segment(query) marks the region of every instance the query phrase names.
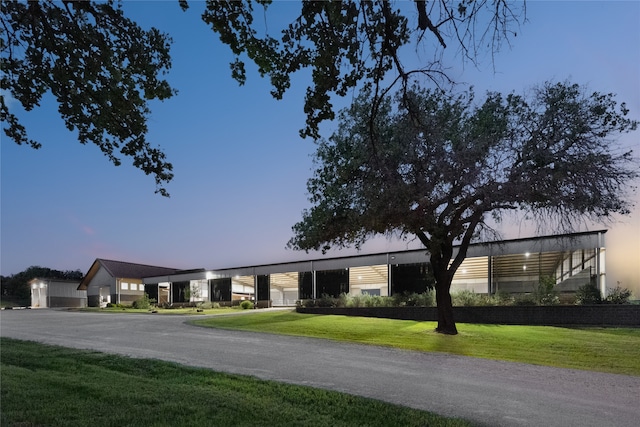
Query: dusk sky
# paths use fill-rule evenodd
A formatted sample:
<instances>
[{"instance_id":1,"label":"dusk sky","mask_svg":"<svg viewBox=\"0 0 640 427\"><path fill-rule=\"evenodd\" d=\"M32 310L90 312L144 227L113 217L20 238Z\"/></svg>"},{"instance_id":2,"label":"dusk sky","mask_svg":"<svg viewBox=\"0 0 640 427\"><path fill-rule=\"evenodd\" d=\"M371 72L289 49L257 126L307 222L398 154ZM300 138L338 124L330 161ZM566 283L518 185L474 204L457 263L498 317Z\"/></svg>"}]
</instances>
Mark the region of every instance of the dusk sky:
<instances>
[{"instance_id":1,"label":"dusk sky","mask_svg":"<svg viewBox=\"0 0 640 427\"><path fill-rule=\"evenodd\" d=\"M167 185L170 199L154 193L154 181L124 160L121 167L114 167L95 145L79 145L76 134L66 129L50 97L34 112L19 114L32 138L42 143L40 151L17 145L1 134L1 275L11 275L35 265L61 270L88 270L95 257L178 268L225 268L322 257L319 253L307 254L285 249L293 224L300 220L302 210L309 207L305 183L312 173L313 141L300 139L298 131L304 124L303 97L306 87L305 75L294 78L292 88L280 102L269 96L270 85L249 66L247 84L241 87L229 76L230 51L199 18L203 5L193 1L191 9L183 14L176 1L124 2L124 11L147 28L153 25L171 35L173 66L167 78L180 93L167 101L151 103L149 140L162 148L174 166L175 179ZM590 90L617 93L617 100L626 102L632 117L640 121L640 2L532 1L527 2L527 21L494 61L483 57L480 71L454 57L448 64L455 79L474 85L478 96L488 90L520 93L547 80L587 84ZM625 248L625 262L640 266L640 207L636 207L606 238ZM381 238L364 246L362 253L419 247L416 242L399 242ZM506 238L531 237L530 228L508 223L503 230ZM639 153L640 131L621 138L621 143ZM299 9L297 1L274 5L273 11ZM327 137L336 124L327 124L321 129ZM607 228L601 225L584 225L583 230ZM277 22L278 16L267 13L267 21ZM356 253L342 250L332 256ZM347 106L348 97L337 105Z\"/></svg>"}]
</instances>

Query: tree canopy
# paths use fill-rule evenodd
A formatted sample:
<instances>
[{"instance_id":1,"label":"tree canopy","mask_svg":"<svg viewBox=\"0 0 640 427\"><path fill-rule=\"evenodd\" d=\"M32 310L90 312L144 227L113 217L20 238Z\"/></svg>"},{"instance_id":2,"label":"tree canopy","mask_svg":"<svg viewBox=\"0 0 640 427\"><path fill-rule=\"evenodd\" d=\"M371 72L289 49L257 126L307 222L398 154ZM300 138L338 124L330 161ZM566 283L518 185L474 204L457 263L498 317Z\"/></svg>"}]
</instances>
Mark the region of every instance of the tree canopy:
<instances>
[{"instance_id":1,"label":"tree canopy","mask_svg":"<svg viewBox=\"0 0 640 427\"><path fill-rule=\"evenodd\" d=\"M134 166L155 177L157 192L167 196L164 184L172 179L172 164L166 161L163 151L151 145L146 136L150 100L169 98L175 93L161 75L170 68L169 38L156 29L145 30L125 16L119 4L108 2L69 1L58 3L51 1L30 2L2 1L0 51L2 64L0 119L8 125L4 129L7 136L17 143L39 148L41 143L30 138L5 98L5 94L11 95L27 112L39 106L45 94L51 93L58 104L58 111L70 131L77 130L79 143L95 143L114 165L121 165L120 155L132 158Z\"/></svg>"},{"instance_id":2,"label":"tree canopy","mask_svg":"<svg viewBox=\"0 0 640 427\"><path fill-rule=\"evenodd\" d=\"M438 308L447 311L439 314L439 330L455 334L449 290L453 276L465 257L468 246L481 231L492 231L487 222L488 218L500 219L506 211L524 212L539 220L551 220L568 231L582 219L604 220L617 213L628 214L630 206L627 197L631 181L639 176L638 165L631 152L616 149L615 136L637 129L637 123L626 117L628 111L624 103L619 105L612 94L588 93L585 87L568 83L547 83L534 90L530 96L490 93L477 104L472 90L453 96L439 90L426 90L415 87L382 100L376 115L371 114L372 92L366 89L350 107L340 113L338 129L330 138L319 140L315 159L316 169L308 184L312 208L303 212L303 219L293 227L294 235L288 246L305 250L359 245L377 233L417 237L427 249L436 284ZM458 252L454 253L454 244L460 245Z\"/></svg>"},{"instance_id":3,"label":"tree canopy","mask_svg":"<svg viewBox=\"0 0 640 427\"><path fill-rule=\"evenodd\" d=\"M475 62L480 51L498 52L503 42L516 35L517 26L524 17L524 4L499 0L471 0L428 2L424 0L415 0L412 5L399 3L399 7L387 0L349 1L302 1L299 16L287 26L274 32L265 17L272 0L256 0L255 4L263 8L262 15L254 12L254 1L208 2L201 18L220 36L220 40L229 46L236 57L231 65L232 75L241 85L246 79L244 58L247 57L256 64L261 75L268 76L273 87L272 95L279 100L291 85L291 76L298 70L311 69L311 81L305 96L306 125L300 132L303 137L319 138L319 123L336 118L331 95L344 96L351 90L363 86L370 90L374 102L398 85L406 89L411 83L422 78L429 79L437 84L450 83L442 57L442 50L451 45L460 50L462 57ZM416 63L416 51L403 56L403 48L411 47L427 53ZM190 4L185 0L180 3L185 10Z\"/></svg>"},{"instance_id":4,"label":"tree canopy","mask_svg":"<svg viewBox=\"0 0 640 427\"><path fill-rule=\"evenodd\" d=\"M29 298L30 294L30 289L28 285L29 281L36 278L48 279L71 280L76 280L79 282L84 276L81 270L70 271L72 270L63 271L37 266L32 266L21 272L7 277L3 276L0 277L0 295L4 297L11 297L23 299Z\"/></svg>"},{"instance_id":5,"label":"tree canopy","mask_svg":"<svg viewBox=\"0 0 640 427\"><path fill-rule=\"evenodd\" d=\"M416 0L411 7L395 8L388 0L356 1L300 2L300 12L289 25L273 30L273 19L267 23L269 0L206 2L201 18L236 56L231 66L231 76L242 85L246 80L245 60L255 63L260 74L270 79L273 96L279 100L291 85L291 76L302 68L311 70L311 81L306 92L304 110L307 117L301 136L319 137L319 123L335 118L332 96L342 96L362 84L380 98L399 82L404 87L420 76L442 83L448 81L440 56L441 49L453 45L467 58L474 60L479 50L495 52L510 35L522 16L521 6L501 0L469 0L434 2ZM157 192L168 197L165 186L173 177L172 168L163 151L147 140L147 121L150 114L149 101L167 99L176 93L162 76L172 67L169 51L171 38L154 27L146 31L126 16L119 1L3 1L0 16L1 79L0 120L5 123L4 133L16 143L38 148L43 142L32 140L6 96L13 98L28 112L39 106L45 95L52 94L68 130L77 131L79 142L96 144L114 165L120 165L122 156L130 158L134 166L155 178ZM402 47L420 45L430 58L414 67L406 67L401 60ZM177 2L185 10L192 4L184 0Z\"/></svg>"}]
</instances>

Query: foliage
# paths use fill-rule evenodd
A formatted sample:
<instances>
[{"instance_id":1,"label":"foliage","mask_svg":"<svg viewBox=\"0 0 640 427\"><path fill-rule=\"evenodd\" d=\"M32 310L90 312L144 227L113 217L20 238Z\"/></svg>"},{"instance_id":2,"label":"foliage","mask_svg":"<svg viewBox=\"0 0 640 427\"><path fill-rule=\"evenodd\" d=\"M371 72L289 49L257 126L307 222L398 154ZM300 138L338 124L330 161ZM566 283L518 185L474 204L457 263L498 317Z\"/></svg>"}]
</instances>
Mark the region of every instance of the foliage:
<instances>
[{"instance_id":1,"label":"foliage","mask_svg":"<svg viewBox=\"0 0 640 427\"><path fill-rule=\"evenodd\" d=\"M537 305L538 301L535 294L520 294L514 298L514 305L519 306L533 306Z\"/></svg>"},{"instance_id":2,"label":"foliage","mask_svg":"<svg viewBox=\"0 0 640 427\"><path fill-rule=\"evenodd\" d=\"M423 306L428 307L435 306L435 292L431 289L423 293L406 293L396 294L392 297L396 306Z\"/></svg>"},{"instance_id":3,"label":"foliage","mask_svg":"<svg viewBox=\"0 0 640 427\"><path fill-rule=\"evenodd\" d=\"M303 136L318 137L319 122L334 118L331 95L345 96L360 84L374 89L382 96L388 74L396 74L390 85L405 84L419 76L441 83L449 83L438 53L450 43L460 48L464 57L474 62L480 50L498 51L503 40L508 40L525 11L509 3L465 2L439 2L430 7L420 0L414 3L418 15L417 22L409 22L416 13L410 8L394 10L388 1L302 2L299 15L286 27L277 28L281 18L277 12L267 13L270 0L228 2L206 2L201 18L230 49L235 58L231 64L231 76L241 85L246 81L245 57L254 62L260 75L270 77L273 97L279 100L291 85L291 77L297 70L310 69L312 82L306 92L304 110L307 116ZM173 178L172 167L161 149L152 146L146 137L150 101L170 98L176 93L162 77L171 67L169 36L154 28L145 30L125 15L119 0L63 2L45 1L36 2L2 1L0 43L2 67L0 114L7 136L17 143L39 148L41 143L31 139L4 94L18 101L27 113L40 104L44 96L50 93L58 104L58 110L68 130L77 130L79 142L96 144L113 164L120 165L122 156L132 159L134 167L155 178L157 192L168 197L165 185ZM401 60L400 50L412 42L433 51L433 59L406 70ZM180 7L187 9L190 2L179 0ZM281 34L279 40L270 34Z\"/></svg>"},{"instance_id":4,"label":"foliage","mask_svg":"<svg viewBox=\"0 0 640 427\"><path fill-rule=\"evenodd\" d=\"M632 293L628 288L623 288L619 285L614 288L609 290L606 299L606 303L619 304L628 304Z\"/></svg>"},{"instance_id":5,"label":"foliage","mask_svg":"<svg viewBox=\"0 0 640 427\"><path fill-rule=\"evenodd\" d=\"M579 287L576 293L576 304L581 305L599 304L602 303L602 298L601 293L595 283L590 282L586 284Z\"/></svg>"},{"instance_id":6,"label":"foliage","mask_svg":"<svg viewBox=\"0 0 640 427\"><path fill-rule=\"evenodd\" d=\"M338 306L347 307L385 307L390 306L392 299L378 295L372 295L365 293L356 295L342 294L346 296L346 299L343 304L340 300Z\"/></svg>"},{"instance_id":7,"label":"foliage","mask_svg":"<svg viewBox=\"0 0 640 427\"><path fill-rule=\"evenodd\" d=\"M253 309L254 307L254 305L252 301L247 300L240 302L240 307L243 309Z\"/></svg>"},{"instance_id":8,"label":"foliage","mask_svg":"<svg viewBox=\"0 0 640 427\"><path fill-rule=\"evenodd\" d=\"M158 360L129 358L117 355L45 345L37 343L1 338L2 354L0 369L2 380L2 407L0 424L4 426L110 426L119 425L142 426L247 426L251 425L288 426L295 425L318 426L420 426L449 427L470 425L462 420L446 418L427 412L333 391L257 379L253 377L228 374ZM46 402L46 404L25 404L25 402Z\"/></svg>"},{"instance_id":9,"label":"foliage","mask_svg":"<svg viewBox=\"0 0 640 427\"><path fill-rule=\"evenodd\" d=\"M636 130L638 123L627 118L628 111L624 103L619 105L612 94L588 93L586 88L566 82L543 84L526 97L512 94L489 93L477 104L473 91L452 95L416 87L380 101L375 117L369 110L375 96L366 89L340 114L338 128L328 140L319 140L315 158L315 172L307 185L312 206L293 227L294 235L288 245L294 249L327 251L331 246L359 246L376 234L415 236L426 247L436 284L436 299L442 308L439 329L455 334L449 291L453 276L465 257L469 244L483 233L494 233L485 222L489 216L499 221L506 212L519 211L540 222L556 223L559 228L569 230L583 219L604 221L616 213L628 214L630 206L627 197L630 183L640 174L631 152L619 152L611 139L622 133Z\"/></svg>"},{"instance_id":10,"label":"foliage","mask_svg":"<svg viewBox=\"0 0 640 427\"><path fill-rule=\"evenodd\" d=\"M519 306L556 305L562 303L555 287L555 280L550 277L541 277L539 285L533 293L513 294L503 291L492 295L474 292L473 290L462 290L451 293L453 306L471 307L480 306ZM436 306L435 293L432 289L424 293L401 293L390 296L383 296L363 294L353 295L343 292L337 299L325 294L321 298L296 301L296 307L349 307L431 307ZM626 301L617 303L628 303L630 291L617 288L611 291L611 301ZM596 302L584 302L583 292L585 287L581 287L577 293L576 304L590 304ZM569 298L572 305L574 299Z\"/></svg>"},{"instance_id":11,"label":"foliage","mask_svg":"<svg viewBox=\"0 0 640 427\"><path fill-rule=\"evenodd\" d=\"M336 307L337 305L337 299L327 294L322 293L320 297L316 299L315 304L318 307Z\"/></svg>"},{"instance_id":12,"label":"foliage","mask_svg":"<svg viewBox=\"0 0 640 427\"><path fill-rule=\"evenodd\" d=\"M453 306L464 306L468 307L477 306L506 306L515 305L515 299L513 295L505 292L499 292L492 295L475 293L473 290L462 290L451 293Z\"/></svg>"},{"instance_id":13,"label":"foliage","mask_svg":"<svg viewBox=\"0 0 640 427\"><path fill-rule=\"evenodd\" d=\"M582 286L577 290L576 297L576 304L582 305L591 304L600 304L604 303L613 304L629 304L632 293L628 288L624 288L619 285L614 288L608 290L606 298L603 299L599 290L595 283L589 283Z\"/></svg>"},{"instance_id":14,"label":"foliage","mask_svg":"<svg viewBox=\"0 0 640 427\"><path fill-rule=\"evenodd\" d=\"M557 290L555 288L556 281L554 277L548 276L541 276L539 279L539 283L534 294L536 301L538 305L556 305L560 302Z\"/></svg>"},{"instance_id":15,"label":"foliage","mask_svg":"<svg viewBox=\"0 0 640 427\"><path fill-rule=\"evenodd\" d=\"M514 305L515 300L513 295L508 292L500 290L499 291L495 293L492 297L495 305L501 306L505 306Z\"/></svg>"},{"instance_id":16,"label":"foliage","mask_svg":"<svg viewBox=\"0 0 640 427\"><path fill-rule=\"evenodd\" d=\"M435 305L435 293L431 290L421 294L413 293L407 293L397 294L391 297L387 296L372 295L365 293L354 295L343 293L337 298L324 294L319 299L300 300L296 302L296 307L345 307L349 308L356 307L391 307L414 306L422 306L429 307Z\"/></svg>"},{"instance_id":17,"label":"foliage","mask_svg":"<svg viewBox=\"0 0 640 427\"><path fill-rule=\"evenodd\" d=\"M375 91L374 99L380 98L395 85L406 86L409 82L421 77L440 83L450 82L438 54L450 43L461 49L464 58L474 61L481 50L499 51L502 40L507 40L525 12L515 4L476 2L436 2L430 7L418 0L412 7L393 9L391 2L380 0L367 1L321 2L303 2L298 16L280 32L272 30L277 23L267 23L271 31L265 32L263 28L271 1L261 1L264 11L255 12L252 2L208 2L203 18L231 49L236 58L231 64L231 76L242 85L247 80L243 55L254 61L261 76L268 76L273 87L272 95L279 100L291 85L292 74L303 69L310 69L312 82L306 91L304 110L307 116L305 128L301 132L302 137L319 138L319 125L322 121L335 119L331 95L346 96L353 89L363 85ZM407 68L402 60L401 50L412 43L434 53L432 59ZM271 34L282 34L279 40ZM373 102L371 108L373 112L377 102Z\"/></svg>"},{"instance_id":18,"label":"foliage","mask_svg":"<svg viewBox=\"0 0 640 427\"><path fill-rule=\"evenodd\" d=\"M172 164L165 161L165 155L160 149L152 147L146 138L149 100L170 98L174 93L167 82L159 77L170 68L169 38L156 29L145 30L124 15L119 3L109 2L59 2L49 1L31 2L3 1L1 17L2 26L0 44L2 72L1 88L0 120L6 124L5 134L17 144L25 144L37 149L42 144L30 138L26 130L5 98L5 93L18 101L24 110L29 111L40 104L45 94L51 93L58 104L58 111L70 131L77 130L79 143L95 143L114 165L120 165L122 155L131 158L134 166L155 177L156 192L168 195L163 185L172 179Z\"/></svg>"},{"instance_id":19,"label":"foliage","mask_svg":"<svg viewBox=\"0 0 640 427\"><path fill-rule=\"evenodd\" d=\"M152 307L152 303L147 293L145 293L142 297L134 301L133 300L132 307L135 309L149 309Z\"/></svg>"},{"instance_id":20,"label":"foliage","mask_svg":"<svg viewBox=\"0 0 640 427\"><path fill-rule=\"evenodd\" d=\"M453 306L463 306L467 307L474 306L483 305L481 302L480 295L475 293L474 291L466 290L462 290L452 294L452 302Z\"/></svg>"},{"instance_id":21,"label":"foliage","mask_svg":"<svg viewBox=\"0 0 640 427\"><path fill-rule=\"evenodd\" d=\"M121 303L107 303L106 306L106 308L112 308L123 309L134 308L132 307L134 306Z\"/></svg>"}]
</instances>

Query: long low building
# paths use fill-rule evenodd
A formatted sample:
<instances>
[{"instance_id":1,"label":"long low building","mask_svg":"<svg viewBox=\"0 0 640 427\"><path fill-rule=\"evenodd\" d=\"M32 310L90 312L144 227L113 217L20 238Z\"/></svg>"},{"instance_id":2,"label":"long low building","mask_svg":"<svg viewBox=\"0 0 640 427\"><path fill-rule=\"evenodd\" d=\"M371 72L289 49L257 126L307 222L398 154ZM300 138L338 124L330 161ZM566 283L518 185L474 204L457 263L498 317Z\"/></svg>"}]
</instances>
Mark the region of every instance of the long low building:
<instances>
[{"instance_id":1,"label":"long low building","mask_svg":"<svg viewBox=\"0 0 640 427\"><path fill-rule=\"evenodd\" d=\"M105 291L101 291L103 295L109 294L122 302L120 295L127 295L128 301L145 293L160 304L180 304L210 301L228 305L244 300L257 300L260 306L292 306L298 300L319 298L323 295L337 296L343 293L388 296L406 292L423 292L429 287L428 256L425 249L317 259L313 260L209 270L205 269L182 271L167 269L167 273L137 278L135 291L131 289L130 282L110 281L117 287L125 283L127 288ZM453 280L451 291L467 290L491 295L497 292L522 293L534 292L542 277L553 278L560 292L574 292L581 286L593 282L604 296L606 288L605 253L605 230L473 244ZM82 284L91 288L89 279Z\"/></svg>"}]
</instances>

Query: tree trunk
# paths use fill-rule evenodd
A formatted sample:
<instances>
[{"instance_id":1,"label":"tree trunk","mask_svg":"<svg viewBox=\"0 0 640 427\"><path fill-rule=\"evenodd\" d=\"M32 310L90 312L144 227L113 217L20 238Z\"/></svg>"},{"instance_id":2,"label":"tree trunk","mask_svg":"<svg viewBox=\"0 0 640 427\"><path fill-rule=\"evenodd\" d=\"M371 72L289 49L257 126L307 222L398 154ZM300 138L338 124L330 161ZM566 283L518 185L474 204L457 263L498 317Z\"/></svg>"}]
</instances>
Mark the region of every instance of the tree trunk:
<instances>
[{"instance_id":1,"label":"tree trunk","mask_svg":"<svg viewBox=\"0 0 640 427\"><path fill-rule=\"evenodd\" d=\"M432 232L432 236L440 236L442 237L429 239L422 233L417 234L423 244L428 248L430 255L430 260L433 276L435 280L436 300L438 316L438 324L435 332L451 335L455 335L458 333L453 316L453 309L450 289L455 271L461 262L462 257L466 254L466 247L461 247L456 259L449 268L449 265L453 255L453 239L448 234L447 230L440 230L440 233Z\"/></svg>"},{"instance_id":2,"label":"tree trunk","mask_svg":"<svg viewBox=\"0 0 640 427\"><path fill-rule=\"evenodd\" d=\"M449 335L456 335L458 333L453 316L453 312L452 301L450 293L450 281L442 280L436 280L436 298L438 317L438 324L436 330L436 332Z\"/></svg>"}]
</instances>

